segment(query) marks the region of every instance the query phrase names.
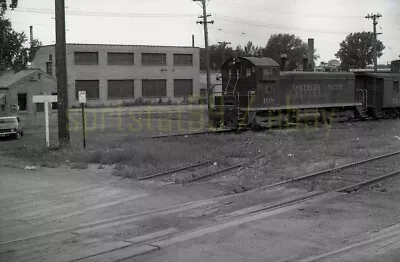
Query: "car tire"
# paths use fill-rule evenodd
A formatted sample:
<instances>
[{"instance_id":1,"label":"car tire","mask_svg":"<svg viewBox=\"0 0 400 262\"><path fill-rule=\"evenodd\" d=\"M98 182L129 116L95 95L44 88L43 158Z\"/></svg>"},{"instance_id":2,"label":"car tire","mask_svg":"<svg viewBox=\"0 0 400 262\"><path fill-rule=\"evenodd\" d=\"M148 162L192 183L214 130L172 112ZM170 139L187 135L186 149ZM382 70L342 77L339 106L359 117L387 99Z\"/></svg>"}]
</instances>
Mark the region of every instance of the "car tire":
<instances>
[{"instance_id":1,"label":"car tire","mask_svg":"<svg viewBox=\"0 0 400 262\"><path fill-rule=\"evenodd\" d=\"M14 136L14 138L18 140L19 138L20 140L21 135L18 131Z\"/></svg>"},{"instance_id":2,"label":"car tire","mask_svg":"<svg viewBox=\"0 0 400 262\"><path fill-rule=\"evenodd\" d=\"M24 136L24 132L22 130L20 134L22 135L20 136Z\"/></svg>"}]
</instances>

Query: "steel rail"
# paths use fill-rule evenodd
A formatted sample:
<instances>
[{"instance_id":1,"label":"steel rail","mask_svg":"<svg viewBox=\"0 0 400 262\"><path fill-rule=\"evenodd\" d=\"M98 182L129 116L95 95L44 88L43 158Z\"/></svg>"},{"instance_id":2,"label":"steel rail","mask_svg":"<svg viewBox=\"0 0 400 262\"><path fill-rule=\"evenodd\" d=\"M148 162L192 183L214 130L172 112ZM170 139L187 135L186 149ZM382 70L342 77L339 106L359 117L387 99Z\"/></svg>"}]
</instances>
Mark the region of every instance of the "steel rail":
<instances>
[{"instance_id":1,"label":"steel rail","mask_svg":"<svg viewBox=\"0 0 400 262\"><path fill-rule=\"evenodd\" d=\"M224 130L206 131L195 132L189 133L168 134L162 135L158 135L152 136L149 138L156 139L172 137L191 136L197 135L214 134L225 133L236 132L239 130L237 129L224 129Z\"/></svg>"},{"instance_id":2,"label":"steel rail","mask_svg":"<svg viewBox=\"0 0 400 262\"><path fill-rule=\"evenodd\" d=\"M197 163L187 165L185 166L174 168L169 170L163 171L153 174L138 178L138 180L145 180L170 174L173 173L189 169L195 167L201 166L216 160L223 158L228 157L228 154L224 154L222 155L216 156L212 158L201 161L195 162ZM247 145L252 143L252 141L247 141L247 142L239 146L241 147L238 148L241 148Z\"/></svg>"},{"instance_id":3,"label":"steel rail","mask_svg":"<svg viewBox=\"0 0 400 262\"><path fill-rule=\"evenodd\" d=\"M367 186L373 185L396 176L400 175L400 170L398 170L387 174L345 187L324 192L317 192L314 194L304 197L304 196L296 199L283 202L260 208L241 215L240 216L222 221L218 224L226 223L227 221L235 220L257 213L266 212L307 201L316 198L321 197L333 193L350 193L356 190L359 190ZM164 211L172 209L177 209L187 206L199 204L212 200L220 200L229 198L231 195L227 196L224 196L177 205L171 207L154 210L132 215L124 216L120 218L116 218L106 219L102 221L89 223L85 225L62 229L22 238L8 241L0 243L0 246L33 239L43 237L49 236L61 233L70 232L76 230L119 221L123 221L130 218L140 217L153 214L155 215ZM259 189L248 191L244 193L253 192ZM391 153L384 156L395 155L395 153ZM377 159L384 157L383 156L372 158ZM357 162L358 163L364 162L366 160Z\"/></svg>"},{"instance_id":4,"label":"steel rail","mask_svg":"<svg viewBox=\"0 0 400 262\"><path fill-rule=\"evenodd\" d=\"M258 208L236 216L227 218L212 224L186 231L181 231L167 236L157 237L141 242L130 245L126 247L118 248L89 256L94 257L126 248L150 246L155 247L151 250L143 248L141 251L140 249L132 253L129 257L131 259L135 257L162 249L170 245L185 241L188 239L197 238L211 231L214 227L216 232L227 227L234 226L240 223L249 223L249 221L258 220L267 217L268 213L306 202L310 200L317 199L331 195L335 197L339 196L331 194L340 193L352 192L355 188L360 189L370 185L375 184L387 179L400 175L400 170L390 173L352 185L336 189L323 192L316 192L313 194L306 196L302 196L292 200L285 201L275 204ZM162 246L156 244L160 242L166 242ZM81 258L75 261L83 260ZM167 242L171 239L170 243Z\"/></svg>"},{"instance_id":5,"label":"steel rail","mask_svg":"<svg viewBox=\"0 0 400 262\"><path fill-rule=\"evenodd\" d=\"M150 175L139 178L137 179L140 180L147 180L153 178L162 176L177 172L189 169L195 167L201 166L216 160L223 158L224 158L228 155L222 155L202 161L198 162L194 164L190 164L185 166L180 167L165 171L164 171Z\"/></svg>"},{"instance_id":6,"label":"steel rail","mask_svg":"<svg viewBox=\"0 0 400 262\"><path fill-rule=\"evenodd\" d=\"M323 196L334 193L350 193L375 184L380 183L380 182L391 178L400 175L400 168L399 170L374 178L367 180L354 184L337 189L321 192L317 192L309 196L301 197L297 199L291 200L270 206L253 211L250 213L255 213L259 212L272 210L288 206L306 201L315 198Z\"/></svg>"},{"instance_id":7,"label":"steel rail","mask_svg":"<svg viewBox=\"0 0 400 262\"><path fill-rule=\"evenodd\" d=\"M331 173L343 170L349 168L357 166L362 164L367 163L386 158L400 154L400 151L396 151L391 153L374 157L359 161L340 166L335 168L329 169L298 177L289 179L281 182L276 183L259 188L259 190L263 190L283 185L294 182L308 179L314 177L320 176L329 173Z\"/></svg>"},{"instance_id":8,"label":"steel rail","mask_svg":"<svg viewBox=\"0 0 400 262\"><path fill-rule=\"evenodd\" d=\"M278 135L279 140L278 145L274 148L266 153L260 155L250 160L243 162L239 164L235 165L216 171L199 176L184 181L184 183L188 183L197 181L226 172L234 169L237 168L249 165L263 158L279 149L283 142L281 137L279 136Z\"/></svg>"}]
</instances>

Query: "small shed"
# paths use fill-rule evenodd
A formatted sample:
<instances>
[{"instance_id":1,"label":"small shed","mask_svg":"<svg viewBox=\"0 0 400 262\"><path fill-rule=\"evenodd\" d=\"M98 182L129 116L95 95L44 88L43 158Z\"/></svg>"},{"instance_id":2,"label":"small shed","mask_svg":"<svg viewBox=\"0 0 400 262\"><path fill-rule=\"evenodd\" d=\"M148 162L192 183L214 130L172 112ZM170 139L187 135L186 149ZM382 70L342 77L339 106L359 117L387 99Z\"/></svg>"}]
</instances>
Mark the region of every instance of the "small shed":
<instances>
[{"instance_id":1,"label":"small shed","mask_svg":"<svg viewBox=\"0 0 400 262\"><path fill-rule=\"evenodd\" d=\"M55 78L38 69L27 69L16 73L13 71L4 71L0 73L0 115L25 115L28 117L34 116L38 112L44 112L44 104L34 104L32 101L32 97L36 95L47 94L57 95L57 82ZM57 102L52 105L53 110L57 109Z\"/></svg>"}]
</instances>

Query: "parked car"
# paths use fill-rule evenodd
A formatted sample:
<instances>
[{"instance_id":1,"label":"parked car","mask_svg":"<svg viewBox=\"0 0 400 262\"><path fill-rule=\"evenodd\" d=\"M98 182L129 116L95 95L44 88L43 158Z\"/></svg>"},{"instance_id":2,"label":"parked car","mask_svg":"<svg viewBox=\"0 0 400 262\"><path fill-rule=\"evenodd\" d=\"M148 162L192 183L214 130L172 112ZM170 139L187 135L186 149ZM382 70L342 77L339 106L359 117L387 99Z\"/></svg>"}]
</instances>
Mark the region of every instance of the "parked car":
<instances>
[{"instance_id":1,"label":"parked car","mask_svg":"<svg viewBox=\"0 0 400 262\"><path fill-rule=\"evenodd\" d=\"M9 137L11 136L17 139L19 139L22 135L23 137L23 129L22 124L19 118L17 117L0 117L0 137Z\"/></svg>"}]
</instances>

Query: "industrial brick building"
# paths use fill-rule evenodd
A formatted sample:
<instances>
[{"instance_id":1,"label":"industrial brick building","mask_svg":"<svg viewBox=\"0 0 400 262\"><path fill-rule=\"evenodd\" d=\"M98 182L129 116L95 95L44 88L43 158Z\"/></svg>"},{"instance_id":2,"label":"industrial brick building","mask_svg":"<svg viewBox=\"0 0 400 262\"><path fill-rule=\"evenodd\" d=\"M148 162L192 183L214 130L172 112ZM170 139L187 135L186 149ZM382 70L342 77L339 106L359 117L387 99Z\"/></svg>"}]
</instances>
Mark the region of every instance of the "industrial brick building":
<instances>
[{"instance_id":1,"label":"industrial brick building","mask_svg":"<svg viewBox=\"0 0 400 262\"><path fill-rule=\"evenodd\" d=\"M200 48L192 47L155 46L123 45L84 44L67 44L67 63L69 90L69 106L78 106L77 91L86 91L89 106L114 106L126 103L134 103L139 99L156 103L161 101L179 103L186 99L194 98L198 99L200 92ZM55 45L42 46L37 54L32 66L44 70L49 74L55 76Z\"/></svg>"}]
</instances>

